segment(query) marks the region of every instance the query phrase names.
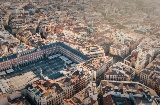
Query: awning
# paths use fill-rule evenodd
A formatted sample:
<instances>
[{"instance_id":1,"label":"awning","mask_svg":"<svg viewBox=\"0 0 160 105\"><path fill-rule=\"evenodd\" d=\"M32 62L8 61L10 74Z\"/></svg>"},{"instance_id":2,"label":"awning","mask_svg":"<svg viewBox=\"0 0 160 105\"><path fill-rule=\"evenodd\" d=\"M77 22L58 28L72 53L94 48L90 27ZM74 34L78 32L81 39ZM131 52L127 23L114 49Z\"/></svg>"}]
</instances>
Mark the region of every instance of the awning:
<instances>
[{"instance_id":1,"label":"awning","mask_svg":"<svg viewBox=\"0 0 160 105\"><path fill-rule=\"evenodd\" d=\"M10 73L15 71L12 69L6 70L7 73Z\"/></svg>"},{"instance_id":2,"label":"awning","mask_svg":"<svg viewBox=\"0 0 160 105\"><path fill-rule=\"evenodd\" d=\"M6 73L7 72L4 71L0 72L0 75L5 75Z\"/></svg>"}]
</instances>

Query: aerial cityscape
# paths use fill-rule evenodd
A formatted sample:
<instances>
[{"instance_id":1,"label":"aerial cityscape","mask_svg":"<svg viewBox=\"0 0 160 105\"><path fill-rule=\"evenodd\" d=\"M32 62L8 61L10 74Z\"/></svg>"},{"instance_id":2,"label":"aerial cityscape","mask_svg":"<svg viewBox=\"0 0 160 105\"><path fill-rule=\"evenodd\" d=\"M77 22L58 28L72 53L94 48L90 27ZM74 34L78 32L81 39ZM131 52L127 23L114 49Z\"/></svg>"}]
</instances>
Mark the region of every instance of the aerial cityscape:
<instances>
[{"instance_id":1,"label":"aerial cityscape","mask_svg":"<svg viewBox=\"0 0 160 105\"><path fill-rule=\"evenodd\" d=\"M160 105L160 0L0 0L0 105Z\"/></svg>"}]
</instances>

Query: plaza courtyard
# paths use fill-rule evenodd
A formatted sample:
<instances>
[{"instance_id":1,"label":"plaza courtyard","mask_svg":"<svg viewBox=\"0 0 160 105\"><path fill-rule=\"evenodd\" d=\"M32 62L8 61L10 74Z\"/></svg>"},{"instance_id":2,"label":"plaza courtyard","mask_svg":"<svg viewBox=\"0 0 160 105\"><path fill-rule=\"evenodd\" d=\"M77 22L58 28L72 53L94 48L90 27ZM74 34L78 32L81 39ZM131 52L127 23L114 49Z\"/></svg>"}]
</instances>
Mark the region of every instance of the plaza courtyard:
<instances>
[{"instance_id":1,"label":"plaza courtyard","mask_svg":"<svg viewBox=\"0 0 160 105\"><path fill-rule=\"evenodd\" d=\"M13 67L14 72L13 72L9 74L5 75L5 78L10 78L15 76L22 75L25 73L32 71L38 78L42 78L47 77L51 79L59 78L57 77L63 75L58 72L69 67L71 67L71 66L76 64L75 62L63 55L59 54L56 54L54 55L47 57L44 58L40 60L36 61L33 62L28 64L19 66L17 67Z\"/></svg>"}]
</instances>

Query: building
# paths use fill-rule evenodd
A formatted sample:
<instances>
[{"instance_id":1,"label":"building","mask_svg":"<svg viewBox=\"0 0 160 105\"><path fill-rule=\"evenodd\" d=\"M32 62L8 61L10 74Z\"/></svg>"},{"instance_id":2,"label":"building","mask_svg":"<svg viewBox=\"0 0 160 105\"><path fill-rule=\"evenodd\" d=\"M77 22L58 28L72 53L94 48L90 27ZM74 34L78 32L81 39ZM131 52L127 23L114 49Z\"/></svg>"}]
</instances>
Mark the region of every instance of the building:
<instances>
[{"instance_id":1,"label":"building","mask_svg":"<svg viewBox=\"0 0 160 105\"><path fill-rule=\"evenodd\" d=\"M46 45L45 41L42 39L40 34L36 33L37 34L33 34L29 31L25 30L24 31L20 33L20 32L16 34L16 36L18 39L26 44L34 47Z\"/></svg>"},{"instance_id":2,"label":"building","mask_svg":"<svg viewBox=\"0 0 160 105\"><path fill-rule=\"evenodd\" d=\"M4 26L2 22L0 22L0 30L4 30Z\"/></svg>"},{"instance_id":3,"label":"building","mask_svg":"<svg viewBox=\"0 0 160 105\"><path fill-rule=\"evenodd\" d=\"M154 90L153 90L142 84L138 82L122 81L112 81L102 80L100 84L100 95L102 99L102 104L100 105L120 105L118 104L129 105L159 105L157 100L160 99Z\"/></svg>"},{"instance_id":4,"label":"building","mask_svg":"<svg viewBox=\"0 0 160 105\"><path fill-rule=\"evenodd\" d=\"M47 81L43 80L39 80L35 82L31 85L28 85L27 88L27 96L28 96L36 103L34 104L41 105L56 105L60 104L63 100L65 96L65 92L64 94L65 89L67 89L65 90L69 92L71 91L72 93L73 87L74 86L68 87L66 85L66 88L63 84L63 87L60 83L53 80Z\"/></svg>"},{"instance_id":5,"label":"building","mask_svg":"<svg viewBox=\"0 0 160 105\"><path fill-rule=\"evenodd\" d=\"M86 105L98 105L98 100L97 102L98 97L98 93L96 87L96 83L92 82L90 82L86 88L85 88L81 91L73 96L72 98L68 99L64 99L63 101L64 105L83 105L81 104Z\"/></svg>"},{"instance_id":6,"label":"building","mask_svg":"<svg viewBox=\"0 0 160 105\"><path fill-rule=\"evenodd\" d=\"M14 51L11 49L16 49L17 47L20 43L20 41L7 31L0 31L0 57L7 56L10 54L12 54Z\"/></svg>"},{"instance_id":7,"label":"building","mask_svg":"<svg viewBox=\"0 0 160 105\"><path fill-rule=\"evenodd\" d=\"M138 74L139 74L139 72L147 66L153 59L154 53L153 54L152 50L148 49L144 49L142 50L133 50L131 54L132 55L130 55L124 59L124 63L127 65L132 67L136 69Z\"/></svg>"},{"instance_id":8,"label":"building","mask_svg":"<svg viewBox=\"0 0 160 105\"><path fill-rule=\"evenodd\" d=\"M113 55L116 55L122 57L122 58L127 56L129 53L129 47L127 45L119 44L121 43L118 44L114 44L110 46L110 49L109 53Z\"/></svg>"},{"instance_id":9,"label":"building","mask_svg":"<svg viewBox=\"0 0 160 105\"><path fill-rule=\"evenodd\" d=\"M39 28L39 32L44 34L46 32L51 31L53 34L55 29L56 31L55 26L56 28L56 23L51 21L46 20L42 20L40 23Z\"/></svg>"},{"instance_id":10,"label":"building","mask_svg":"<svg viewBox=\"0 0 160 105\"><path fill-rule=\"evenodd\" d=\"M115 64L109 68L107 72L105 72L104 77L105 80L109 80L124 81L129 81L134 79L135 75L135 69L131 67L124 64L124 63L119 62Z\"/></svg>"},{"instance_id":11,"label":"building","mask_svg":"<svg viewBox=\"0 0 160 105\"><path fill-rule=\"evenodd\" d=\"M85 75L85 73L77 71L71 72L72 71L68 71L68 72L65 76L52 80L38 80L36 81L32 84L27 86L27 96L29 96L35 104L40 105L60 105L63 101L64 99L68 99L72 97L77 93L84 89L87 85L85 84L88 84L90 80L87 80L89 75L90 74ZM65 72L64 70L63 72Z\"/></svg>"},{"instance_id":12,"label":"building","mask_svg":"<svg viewBox=\"0 0 160 105\"><path fill-rule=\"evenodd\" d=\"M90 59L86 56L82 54L76 50L73 49L66 45L61 42L56 42L58 43L55 43L47 45L37 48L35 48L31 50L27 50L27 51L15 54L14 54L0 58L0 70L3 71L11 68L15 66L28 64L30 62L34 62L32 61L38 60L56 53L60 53L66 56L74 61L78 63L80 63L84 61L88 60Z\"/></svg>"},{"instance_id":13,"label":"building","mask_svg":"<svg viewBox=\"0 0 160 105\"><path fill-rule=\"evenodd\" d=\"M10 13L2 9L0 9L0 30L1 28L4 29L4 26L8 25L8 24Z\"/></svg>"},{"instance_id":14,"label":"building","mask_svg":"<svg viewBox=\"0 0 160 105\"><path fill-rule=\"evenodd\" d=\"M153 36L153 35L150 36L142 39L142 40L137 47L137 49L132 51L131 55L129 55L129 56L125 58L124 63L130 66L135 68L135 70L136 68L138 73L145 68L148 64L152 62L153 58L155 57L159 54L160 48L159 49L160 42L159 40L160 36L156 35Z\"/></svg>"},{"instance_id":15,"label":"building","mask_svg":"<svg viewBox=\"0 0 160 105\"><path fill-rule=\"evenodd\" d=\"M150 87L158 92L160 92L160 55L158 55L151 63L147 65L147 67L143 70L142 70L140 74L140 78L141 82Z\"/></svg>"},{"instance_id":16,"label":"building","mask_svg":"<svg viewBox=\"0 0 160 105\"><path fill-rule=\"evenodd\" d=\"M30 104L26 99L24 95L23 97L23 95L20 91L16 91L12 93L8 93L1 95L0 96L0 104L3 105L30 105Z\"/></svg>"},{"instance_id":17,"label":"building","mask_svg":"<svg viewBox=\"0 0 160 105\"><path fill-rule=\"evenodd\" d=\"M85 47L80 48L80 51L85 55L91 58L102 57L106 56L105 55L104 48L103 50L102 46L96 45L85 45Z\"/></svg>"},{"instance_id":18,"label":"building","mask_svg":"<svg viewBox=\"0 0 160 105\"><path fill-rule=\"evenodd\" d=\"M106 56L104 57L92 58L89 60L81 64L78 68L79 68L83 70L87 69L87 70L91 72L93 76L93 80L97 80L95 79L101 76L103 76L103 75L106 71L113 63L113 57Z\"/></svg>"}]
</instances>

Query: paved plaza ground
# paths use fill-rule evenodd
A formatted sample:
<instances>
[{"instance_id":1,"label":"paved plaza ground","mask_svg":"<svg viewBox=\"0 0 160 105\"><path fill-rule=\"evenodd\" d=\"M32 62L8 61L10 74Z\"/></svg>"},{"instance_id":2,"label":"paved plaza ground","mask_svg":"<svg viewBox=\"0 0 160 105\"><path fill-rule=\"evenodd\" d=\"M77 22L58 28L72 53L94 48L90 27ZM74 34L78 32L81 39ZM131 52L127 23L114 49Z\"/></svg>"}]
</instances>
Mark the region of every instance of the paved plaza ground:
<instances>
[{"instance_id":1,"label":"paved plaza ground","mask_svg":"<svg viewBox=\"0 0 160 105\"><path fill-rule=\"evenodd\" d=\"M45 76L50 77L51 80L52 78L55 74L55 72L58 76L58 71L60 71L66 68L71 66L72 65L68 65L62 60L58 57L58 58L51 59L45 58L41 60L37 61L34 62L27 65L16 67L12 68L14 69L14 72L10 74L8 74L4 77L6 78L10 78L18 75L22 75L27 72L31 71L34 72L37 77L42 78L42 76L40 74L42 70L42 74ZM73 62L72 64L76 62L71 61Z\"/></svg>"}]
</instances>

